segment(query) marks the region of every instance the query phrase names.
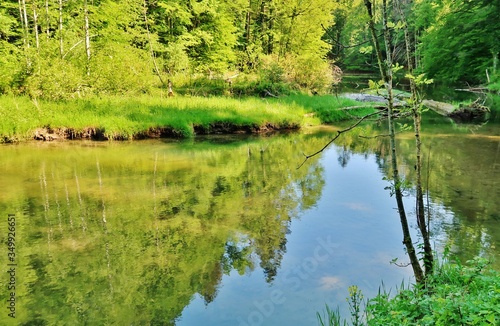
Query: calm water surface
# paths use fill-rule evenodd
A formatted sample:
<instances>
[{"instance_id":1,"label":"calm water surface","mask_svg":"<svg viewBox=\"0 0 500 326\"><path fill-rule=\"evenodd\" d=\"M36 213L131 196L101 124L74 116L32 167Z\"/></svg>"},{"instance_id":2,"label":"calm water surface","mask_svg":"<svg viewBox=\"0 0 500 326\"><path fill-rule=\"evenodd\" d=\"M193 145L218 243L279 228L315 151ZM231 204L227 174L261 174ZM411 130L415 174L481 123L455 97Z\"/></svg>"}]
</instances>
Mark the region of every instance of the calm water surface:
<instances>
[{"instance_id":1,"label":"calm water surface","mask_svg":"<svg viewBox=\"0 0 500 326\"><path fill-rule=\"evenodd\" d=\"M0 226L2 244L7 247L7 216L14 213L16 219L15 250L16 320L8 319L8 308L2 308L0 324L36 323L46 325L316 325L316 311L322 311L325 304L337 307L348 317L346 302L349 286L358 285L366 297L375 296L382 281L388 289L413 281L411 269L389 264L394 258L406 263L398 215L388 187L388 145L382 138L359 138L359 134L371 134L377 127L369 126L364 130L347 135L297 170L303 159L303 153L310 153L322 147L334 133L333 128L320 128L299 134L264 137L214 137L183 141L153 141L106 143L32 143L0 147L0 211L4 217ZM447 246L464 261L480 254L495 259L493 266L500 270L500 180L500 129L498 125L462 126L442 122L432 124L424 130L424 155L430 163L426 167L425 186L428 190L433 241L438 252ZM413 140L411 134L402 134L398 142L402 174L412 183L414 177ZM413 189L409 186L405 197L414 236L418 238L413 211ZM7 273L2 273L0 299L4 302L9 299ZM7 254L1 254L0 263L7 269Z\"/></svg>"}]
</instances>

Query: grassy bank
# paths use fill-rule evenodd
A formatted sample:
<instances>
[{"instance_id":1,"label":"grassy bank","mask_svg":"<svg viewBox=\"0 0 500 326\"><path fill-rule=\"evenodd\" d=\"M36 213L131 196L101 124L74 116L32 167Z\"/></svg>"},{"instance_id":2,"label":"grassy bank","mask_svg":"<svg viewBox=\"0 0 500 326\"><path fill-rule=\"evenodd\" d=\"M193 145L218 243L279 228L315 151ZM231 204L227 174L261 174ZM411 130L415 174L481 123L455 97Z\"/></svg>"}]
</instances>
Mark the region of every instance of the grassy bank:
<instances>
[{"instance_id":1,"label":"grassy bank","mask_svg":"<svg viewBox=\"0 0 500 326\"><path fill-rule=\"evenodd\" d=\"M79 99L60 101L37 101L24 97L0 96L0 139L4 142L19 141L29 139L82 138L103 139L131 139L157 137L189 137L195 134L247 132L259 132L268 130L297 129L304 125L327 123L351 118L353 114L363 114L366 110L351 110L347 113L339 108L357 103L348 100L340 101L332 96L319 96L295 95L276 99L268 99L250 98L238 99L222 97L187 97L177 96L172 98L158 97L114 97Z\"/></svg>"},{"instance_id":2,"label":"grassy bank","mask_svg":"<svg viewBox=\"0 0 500 326\"><path fill-rule=\"evenodd\" d=\"M373 112L374 110L369 104L345 98L332 96L333 95L313 96L309 96L301 94L295 94L275 99L276 102L291 105L297 105L304 109L305 111L314 115L322 124L328 124L360 117ZM363 108L351 109L354 107L365 107Z\"/></svg>"}]
</instances>

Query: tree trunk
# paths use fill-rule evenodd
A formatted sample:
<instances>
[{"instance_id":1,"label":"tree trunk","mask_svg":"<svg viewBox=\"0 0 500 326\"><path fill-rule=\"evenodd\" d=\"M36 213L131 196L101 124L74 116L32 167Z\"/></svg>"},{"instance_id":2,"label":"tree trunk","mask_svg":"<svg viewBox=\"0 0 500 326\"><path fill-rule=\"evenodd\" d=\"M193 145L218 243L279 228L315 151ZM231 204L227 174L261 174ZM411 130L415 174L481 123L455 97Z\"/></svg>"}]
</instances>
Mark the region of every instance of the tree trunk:
<instances>
[{"instance_id":1,"label":"tree trunk","mask_svg":"<svg viewBox=\"0 0 500 326\"><path fill-rule=\"evenodd\" d=\"M85 44L87 59L87 75L90 76L90 68L91 52L90 35L89 28L89 24L88 5L87 0L84 0L84 14L85 26L84 24L85 32Z\"/></svg>"},{"instance_id":2,"label":"tree trunk","mask_svg":"<svg viewBox=\"0 0 500 326\"><path fill-rule=\"evenodd\" d=\"M267 50L267 54L272 54L274 50L274 38L273 36L274 20L273 16L274 12L273 7L272 0L270 2L269 8L268 25L268 39Z\"/></svg>"},{"instance_id":3,"label":"tree trunk","mask_svg":"<svg viewBox=\"0 0 500 326\"><path fill-rule=\"evenodd\" d=\"M49 1L47 0L45 2L46 20L46 30L45 28L47 39L49 39L50 35L50 23L49 6Z\"/></svg>"},{"instance_id":4,"label":"tree trunk","mask_svg":"<svg viewBox=\"0 0 500 326\"><path fill-rule=\"evenodd\" d=\"M21 14L21 21L23 22L24 30L24 41L28 49L30 46L29 37L29 30L27 14L27 9L25 0L20 0L20 4L21 6L20 10L22 11Z\"/></svg>"},{"instance_id":5,"label":"tree trunk","mask_svg":"<svg viewBox=\"0 0 500 326\"><path fill-rule=\"evenodd\" d=\"M62 0L59 0L59 45L60 55L62 59L64 55L63 40L63 5Z\"/></svg>"},{"instance_id":6,"label":"tree trunk","mask_svg":"<svg viewBox=\"0 0 500 326\"><path fill-rule=\"evenodd\" d=\"M148 41L150 49L150 53L154 67L156 73L162 85L166 85L165 84L161 76L161 74L159 68L157 64L156 59L154 52L153 47L151 40L151 38L148 21L147 18L147 5L146 0L144 0L143 3L144 7L143 10L145 25L147 33Z\"/></svg>"},{"instance_id":7,"label":"tree trunk","mask_svg":"<svg viewBox=\"0 0 500 326\"><path fill-rule=\"evenodd\" d=\"M36 4L34 1L32 5L33 9L33 25L34 23L33 29L34 31L36 48L39 49L39 41L38 22L38 17L36 9Z\"/></svg>"},{"instance_id":8,"label":"tree trunk","mask_svg":"<svg viewBox=\"0 0 500 326\"><path fill-rule=\"evenodd\" d=\"M493 57L493 74L495 75L497 71L498 64L498 60L499 52L497 51L492 53Z\"/></svg>"},{"instance_id":9,"label":"tree trunk","mask_svg":"<svg viewBox=\"0 0 500 326\"><path fill-rule=\"evenodd\" d=\"M395 136L395 130L393 116L394 103L393 102L392 47L390 33L387 22L387 0L382 0L383 31L386 54L385 61L382 54L375 27L373 12L373 6L371 0L363 0L369 16L369 27L376 52L380 71L382 77L388 94L388 119L391 153L391 165L393 173L394 192L396 197L397 206L403 234L403 241L410 259L417 284L423 283L424 279L424 275L421 267L412 241L407 218L403 201L403 196L401 186L401 182L398 170Z\"/></svg>"},{"instance_id":10,"label":"tree trunk","mask_svg":"<svg viewBox=\"0 0 500 326\"><path fill-rule=\"evenodd\" d=\"M421 124L421 115L420 110L421 104L421 100L418 95L417 86L414 78L410 78L411 100L414 125L416 148L416 213L418 225L424 242L424 259L425 275L428 276L432 274L433 270L433 258L432 247L430 241L430 236L428 226L426 221L423 194L422 185L422 170L421 147L421 140L420 136ZM408 72L412 77L415 68L412 47L412 42L405 16L400 3L398 3L398 7L403 25Z\"/></svg>"}]
</instances>

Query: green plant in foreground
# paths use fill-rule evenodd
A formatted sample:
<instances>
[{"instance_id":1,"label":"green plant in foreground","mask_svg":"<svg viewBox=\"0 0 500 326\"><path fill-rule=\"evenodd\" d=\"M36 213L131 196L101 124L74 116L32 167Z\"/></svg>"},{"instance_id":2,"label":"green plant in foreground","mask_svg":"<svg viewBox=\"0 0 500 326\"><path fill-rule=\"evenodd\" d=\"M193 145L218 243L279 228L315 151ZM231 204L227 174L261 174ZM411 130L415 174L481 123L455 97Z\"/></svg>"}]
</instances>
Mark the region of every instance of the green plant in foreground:
<instances>
[{"instance_id":1,"label":"green plant in foreground","mask_svg":"<svg viewBox=\"0 0 500 326\"><path fill-rule=\"evenodd\" d=\"M348 288L349 296L346 300L348 304L351 315L351 325L355 326L359 326L363 325L362 321L361 308L361 304L363 301L364 297L361 291L357 286L353 285ZM347 319L342 321L338 306L334 311L328 305L324 305L326 310L322 316L318 311L317 314L318 321L321 326L329 325L330 326L344 326L348 325Z\"/></svg>"},{"instance_id":2,"label":"green plant in foreground","mask_svg":"<svg viewBox=\"0 0 500 326\"><path fill-rule=\"evenodd\" d=\"M426 288L415 286L401 286L393 297L386 290L380 290L376 297L368 301L365 311L367 325L492 325L500 325L500 272L487 269L489 262L482 258L476 258L463 265L459 263L441 263L427 280ZM359 289L351 287L349 291L350 296L351 325L361 325L359 305L362 295ZM333 310L327 307L324 317L317 313L319 325L347 325L345 319L342 324L338 310Z\"/></svg>"}]
</instances>

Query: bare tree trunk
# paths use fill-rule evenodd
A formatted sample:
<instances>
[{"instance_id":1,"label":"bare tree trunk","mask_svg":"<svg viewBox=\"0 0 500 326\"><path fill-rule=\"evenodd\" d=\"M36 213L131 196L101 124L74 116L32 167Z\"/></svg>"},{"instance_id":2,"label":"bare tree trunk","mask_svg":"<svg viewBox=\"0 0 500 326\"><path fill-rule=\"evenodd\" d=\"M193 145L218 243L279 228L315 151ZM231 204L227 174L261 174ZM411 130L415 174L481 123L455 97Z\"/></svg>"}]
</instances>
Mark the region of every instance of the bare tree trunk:
<instances>
[{"instance_id":1,"label":"bare tree trunk","mask_svg":"<svg viewBox=\"0 0 500 326\"><path fill-rule=\"evenodd\" d=\"M29 34L29 30L27 14L27 9L25 0L20 0L20 4L21 18L22 24L24 28L24 41L25 43L27 48L31 47L30 46L29 37L28 39Z\"/></svg>"},{"instance_id":2,"label":"bare tree trunk","mask_svg":"<svg viewBox=\"0 0 500 326\"><path fill-rule=\"evenodd\" d=\"M274 44L273 46L274 40L273 34L274 22L273 14L274 12L273 7L272 0L270 0L269 8L268 27L268 43L267 50L268 54L272 54L274 49Z\"/></svg>"},{"instance_id":3,"label":"bare tree trunk","mask_svg":"<svg viewBox=\"0 0 500 326\"><path fill-rule=\"evenodd\" d=\"M59 0L59 45L60 55L62 59L64 55L63 40L63 5L62 0Z\"/></svg>"},{"instance_id":4,"label":"bare tree trunk","mask_svg":"<svg viewBox=\"0 0 500 326\"><path fill-rule=\"evenodd\" d=\"M499 52L497 51L492 51L493 61L493 74L496 74L498 65L498 61L500 60L498 60Z\"/></svg>"},{"instance_id":5,"label":"bare tree trunk","mask_svg":"<svg viewBox=\"0 0 500 326\"><path fill-rule=\"evenodd\" d=\"M147 5L146 0L144 0L143 3L144 7L143 10L145 25L147 33L148 41L150 49L150 52L155 71L162 85L165 85L164 80L162 79L160 71L156 61L156 59L153 48L151 40L151 38L148 21L147 16Z\"/></svg>"},{"instance_id":6,"label":"bare tree trunk","mask_svg":"<svg viewBox=\"0 0 500 326\"><path fill-rule=\"evenodd\" d=\"M394 191L396 198L397 206L403 233L403 242L408 253L415 277L417 283L420 284L424 282L424 275L421 267L412 241L407 218L403 201L403 196L401 186L401 182L398 170L395 136L395 130L393 116L394 103L393 102L392 48L390 32L388 27L387 12L388 14L387 0L382 1L383 32L386 51L386 58L383 57L375 28L373 10L373 3L369 0L363 0L369 16L369 27L376 52L380 71L382 77L388 94L388 119L391 153L391 164L393 173Z\"/></svg>"},{"instance_id":7,"label":"bare tree trunk","mask_svg":"<svg viewBox=\"0 0 500 326\"><path fill-rule=\"evenodd\" d=\"M267 48L266 40L265 36L267 32L267 28L266 27L267 23L266 18L266 2L265 0L261 1L261 2L258 19L259 31L260 35L259 36L261 40L263 52L267 50Z\"/></svg>"},{"instance_id":8,"label":"bare tree trunk","mask_svg":"<svg viewBox=\"0 0 500 326\"><path fill-rule=\"evenodd\" d=\"M45 28L47 39L49 39L50 35L50 24L49 7L49 1L47 0L45 0L45 4L46 18L46 30Z\"/></svg>"},{"instance_id":9,"label":"bare tree trunk","mask_svg":"<svg viewBox=\"0 0 500 326\"><path fill-rule=\"evenodd\" d=\"M38 17L36 9L36 4L34 1L32 5L33 9L33 24L34 24L33 28L35 37L36 47L38 50L39 48L39 41L38 22Z\"/></svg>"},{"instance_id":10,"label":"bare tree trunk","mask_svg":"<svg viewBox=\"0 0 500 326\"><path fill-rule=\"evenodd\" d=\"M85 44L87 59L87 75L90 76L90 70L91 50L90 37L89 28L89 24L88 5L87 0L84 0L84 7L85 33Z\"/></svg>"},{"instance_id":11,"label":"bare tree trunk","mask_svg":"<svg viewBox=\"0 0 500 326\"><path fill-rule=\"evenodd\" d=\"M433 261L434 261L428 226L426 221L424 203L422 181L421 137L420 136L421 124L421 115L420 111L421 103L421 99L418 93L416 82L414 78L410 78L410 82L412 110L414 125L416 148L416 212L418 225L424 242L424 258L423 258L426 276L431 275L433 271ZM403 8L398 0L397 7L400 13L400 18L403 23L403 28L405 40L406 56L407 61L408 73L413 76L415 66L415 62L412 49L412 42L407 23Z\"/></svg>"},{"instance_id":12,"label":"bare tree trunk","mask_svg":"<svg viewBox=\"0 0 500 326\"><path fill-rule=\"evenodd\" d=\"M22 9L25 9L25 4L23 7L23 2L20 1L22 0L18 0L20 17L21 26L23 30L23 42L25 46L25 47L29 47L29 44L27 38L28 32L27 34L26 26L24 18L24 12L26 12Z\"/></svg>"},{"instance_id":13,"label":"bare tree trunk","mask_svg":"<svg viewBox=\"0 0 500 326\"><path fill-rule=\"evenodd\" d=\"M248 9L246 16L245 29L245 37L246 41L245 48L246 50L250 44L251 23L251 0L249 0Z\"/></svg>"}]
</instances>

